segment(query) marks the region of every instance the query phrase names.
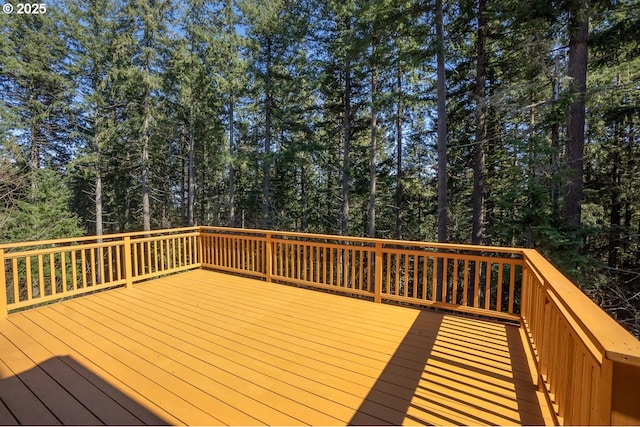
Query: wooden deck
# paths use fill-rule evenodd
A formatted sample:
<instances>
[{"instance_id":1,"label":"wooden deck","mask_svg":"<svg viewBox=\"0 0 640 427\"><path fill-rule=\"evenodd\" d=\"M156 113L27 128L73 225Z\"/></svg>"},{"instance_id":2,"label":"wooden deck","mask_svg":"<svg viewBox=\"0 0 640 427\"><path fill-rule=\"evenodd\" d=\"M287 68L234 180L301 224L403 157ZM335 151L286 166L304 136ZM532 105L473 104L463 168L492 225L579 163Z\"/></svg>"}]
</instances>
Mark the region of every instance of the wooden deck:
<instances>
[{"instance_id":1,"label":"wooden deck","mask_svg":"<svg viewBox=\"0 0 640 427\"><path fill-rule=\"evenodd\" d=\"M506 425L551 423L551 417L532 381L531 365L519 327L475 319L378 303L201 270L196 270L138 284L131 289L121 288L13 314L0 321L0 424L72 424L307 425L385 424Z\"/></svg>"}]
</instances>

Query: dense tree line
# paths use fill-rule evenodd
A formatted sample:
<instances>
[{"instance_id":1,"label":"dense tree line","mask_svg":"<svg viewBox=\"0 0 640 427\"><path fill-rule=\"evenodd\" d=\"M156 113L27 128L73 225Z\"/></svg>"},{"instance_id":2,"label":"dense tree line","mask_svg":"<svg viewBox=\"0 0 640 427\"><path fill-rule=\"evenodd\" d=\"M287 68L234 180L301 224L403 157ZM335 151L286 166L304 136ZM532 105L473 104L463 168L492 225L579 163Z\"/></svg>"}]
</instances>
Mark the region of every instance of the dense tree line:
<instances>
[{"instance_id":1,"label":"dense tree line","mask_svg":"<svg viewBox=\"0 0 640 427\"><path fill-rule=\"evenodd\" d=\"M537 247L636 334L640 324L640 113L640 2L636 0L555 0L547 3L518 0L270 0L133 0L56 0L39 15L2 14L0 26L0 240L25 240L199 224L223 225L424 240Z\"/></svg>"}]
</instances>

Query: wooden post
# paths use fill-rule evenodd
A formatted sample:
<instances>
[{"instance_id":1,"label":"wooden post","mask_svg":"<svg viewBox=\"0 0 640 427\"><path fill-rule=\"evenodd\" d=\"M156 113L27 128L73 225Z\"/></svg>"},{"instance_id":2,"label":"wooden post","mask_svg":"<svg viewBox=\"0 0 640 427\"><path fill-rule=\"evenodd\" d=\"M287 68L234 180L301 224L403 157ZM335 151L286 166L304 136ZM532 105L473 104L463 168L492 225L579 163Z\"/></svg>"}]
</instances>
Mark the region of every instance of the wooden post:
<instances>
[{"instance_id":1,"label":"wooden post","mask_svg":"<svg viewBox=\"0 0 640 427\"><path fill-rule=\"evenodd\" d=\"M4 249L0 249L0 319L7 317L8 313L7 304L7 288L5 266L5 254ZM14 287L18 285L14 283Z\"/></svg>"},{"instance_id":2,"label":"wooden post","mask_svg":"<svg viewBox=\"0 0 640 427\"><path fill-rule=\"evenodd\" d=\"M266 281L270 283L272 281L273 263L273 249L272 234L267 232L266 237L266 266L265 264Z\"/></svg>"},{"instance_id":3,"label":"wooden post","mask_svg":"<svg viewBox=\"0 0 640 427\"><path fill-rule=\"evenodd\" d=\"M374 303L381 303L382 286L383 266L383 261L382 242L376 242L375 247L374 266L375 264L374 283Z\"/></svg>"},{"instance_id":4,"label":"wooden post","mask_svg":"<svg viewBox=\"0 0 640 427\"><path fill-rule=\"evenodd\" d=\"M635 411L635 417L631 416L618 422L612 418L614 394L621 392L624 396L622 400L633 401L626 396L637 394L635 389L638 375L635 375L635 381L629 381L629 384L636 384L628 388L619 385L614 388L614 364L605 354L601 363L599 375L600 377L597 385L597 394L591 396L590 415L589 420L591 425L625 425L629 423L637 424L639 411L636 404L632 404L620 412L632 415ZM633 375L628 372L622 378L633 378ZM592 387L596 387L595 383Z\"/></svg>"},{"instance_id":5,"label":"wooden post","mask_svg":"<svg viewBox=\"0 0 640 427\"><path fill-rule=\"evenodd\" d=\"M529 312L527 304L529 303L528 298L528 293L530 289L531 285L529 282L529 277L530 273L529 270L528 261L525 254L523 258L522 276L521 283L520 298L521 298L519 314L520 318L520 327L525 329L525 320L529 320L528 318ZM510 297L508 304L509 305L508 310L512 310L511 309L512 302ZM511 274L511 270L516 267L512 264L510 266L510 276Z\"/></svg>"},{"instance_id":6,"label":"wooden post","mask_svg":"<svg viewBox=\"0 0 640 427\"><path fill-rule=\"evenodd\" d=\"M131 240L129 236L124 236L124 267L126 288L132 288L133 282L132 263Z\"/></svg>"}]
</instances>

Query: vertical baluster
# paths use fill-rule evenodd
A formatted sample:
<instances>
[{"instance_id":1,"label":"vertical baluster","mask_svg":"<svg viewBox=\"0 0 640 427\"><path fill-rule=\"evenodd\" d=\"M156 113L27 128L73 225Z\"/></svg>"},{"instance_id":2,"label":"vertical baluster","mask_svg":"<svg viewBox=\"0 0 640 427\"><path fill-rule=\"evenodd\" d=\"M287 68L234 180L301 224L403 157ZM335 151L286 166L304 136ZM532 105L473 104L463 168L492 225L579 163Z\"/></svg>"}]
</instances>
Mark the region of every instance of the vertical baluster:
<instances>
[{"instance_id":1,"label":"vertical baluster","mask_svg":"<svg viewBox=\"0 0 640 427\"><path fill-rule=\"evenodd\" d=\"M14 303L20 302L20 284L18 270L18 259L13 257L12 262L13 284L13 289ZM2 248L0 251L4 251ZM0 266L2 265L0 262Z\"/></svg>"},{"instance_id":2,"label":"vertical baluster","mask_svg":"<svg viewBox=\"0 0 640 427\"><path fill-rule=\"evenodd\" d=\"M463 298L462 305L464 306L468 306L468 302L469 294L468 296L469 288L470 265L469 260L469 259L464 258L463 279Z\"/></svg>"},{"instance_id":3,"label":"vertical baluster","mask_svg":"<svg viewBox=\"0 0 640 427\"><path fill-rule=\"evenodd\" d=\"M355 248L350 248L347 252L347 261L346 259L347 265L351 267L348 269L349 275L347 282L345 283L345 287L351 288L355 288L356 283L355 272L356 271L355 267L356 263L355 254Z\"/></svg>"},{"instance_id":4,"label":"vertical baluster","mask_svg":"<svg viewBox=\"0 0 640 427\"><path fill-rule=\"evenodd\" d=\"M509 285L509 306L508 311L511 315L512 314L514 313L515 289L515 266L512 262L512 264L510 264Z\"/></svg>"},{"instance_id":5,"label":"vertical baluster","mask_svg":"<svg viewBox=\"0 0 640 427\"><path fill-rule=\"evenodd\" d=\"M135 276L139 275L138 274L138 255L137 244L135 241L131 243L131 245L132 263L132 274Z\"/></svg>"},{"instance_id":6,"label":"vertical baluster","mask_svg":"<svg viewBox=\"0 0 640 427\"><path fill-rule=\"evenodd\" d=\"M459 259L454 257L453 261L454 265L453 272L452 291L451 298L451 303L453 304L457 304L458 296L459 271Z\"/></svg>"},{"instance_id":7,"label":"vertical baluster","mask_svg":"<svg viewBox=\"0 0 640 427\"><path fill-rule=\"evenodd\" d=\"M38 271L38 288L39 292L38 297L40 297L44 296L44 275L43 260L43 256L44 255L41 254L37 255Z\"/></svg>"},{"instance_id":8,"label":"vertical baluster","mask_svg":"<svg viewBox=\"0 0 640 427\"><path fill-rule=\"evenodd\" d=\"M153 263L152 265L151 260L151 240L147 240L144 245L146 263L145 268L144 270L148 273L152 273L155 271L157 272L158 270L152 270Z\"/></svg>"},{"instance_id":9,"label":"vertical baluster","mask_svg":"<svg viewBox=\"0 0 640 427\"><path fill-rule=\"evenodd\" d=\"M431 280L431 301L437 301L437 279L439 274L438 269L438 263L439 257L435 254L432 259L432 275Z\"/></svg>"},{"instance_id":10,"label":"vertical baluster","mask_svg":"<svg viewBox=\"0 0 640 427\"><path fill-rule=\"evenodd\" d=\"M497 275L497 284L496 307L496 312L502 312L503 285L503 271L504 265L500 260L497 264L498 268Z\"/></svg>"},{"instance_id":11,"label":"vertical baluster","mask_svg":"<svg viewBox=\"0 0 640 427\"><path fill-rule=\"evenodd\" d=\"M330 251L330 257L329 255L330 261L329 284L331 285L335 285L334 268L334 252L335 248L330 248L329 253Z\"/></svg>"},{"instance_id":12,"label":"vertical baluster","mask_svg":"<svg viewBox=\"0 0 640 427\"><path fill-rule=\"evenodd\" d=\"M26 296L28 301L31 301L33 298L33 282L32 273L31 260L31 256L26 256L26 265L27 287L27 294Z\"/></svg>"},{"instance_id":13,"label":"vertical baluster","mask_svg":"<svg viewBox=\"0 0 640 427\"><path fill-rule=\"evenodd\" d=\"M67 281L66 260L66 252L62 251L59 255L60 255L61 275L61 292L64 293L68 291L67 286Z\"/></svg>"},{"instance_id":14,"label":"vertical baluster","mask_svg":"<svg viewBox=\"0 0 640 427\"><path fill-rule=\"evenodd\" d=\"M375 266L374 283L374 302L381 303L382 297L382 288L383 266L383 250L382 243L378 241L375 245L375 255L374 262Z\"/></svg>"},{"instance_id":15,"label":"vertical baluster","mask_svg":"<svg viewBox=\"0 0 640 427\"><path fill-rule=\"evenodd\" d=\"M116 243L115 250L115 262L116 280L122 280L123 278L121 263L121 252L120 245ZM75 262L73 262L73 263L75 267Z\"/></svg>"},{"instance_id":16,"label":"vertical baluster","mask_svg":"<svg viewBox=\"0 0 640 427\"><path fill-rule=\"evenodd\" d=\"M321 267L320 254L323 249L322 245L320 244L315 247L315 261L314 274L315 272L314 280L318 283L322 283L321 270L322 272Z\"/></svg>"},{"instance_id":17,"label":"vertical baluster","mask_svg":"<svg viewBox=\"0 0 640 427\"><path fill-rule=\"evenodd\" d=\"M426 301L427 299L428 301L428 279L427 281L428 273L429 258L426 254L422 256L422 299Z\"/></svg>"},{"instance_id":18,"label":"vertical baluster","mask_svg":"<svg viewBox=\"0 0 640 427\"><path fill-rule=\"evenodd\" d=\"M113 252L116 248L114 246L110 246L108 247L107 248L107 268L109 273L108 276L108 280L109 282L113 282L114 278L113 277L114 270L113 265Z\"/></svg>"},{"instance_id":19,"label":"vertical baluster","mask_svg":"<svg viewBox=\"0 0 640 427\"><path fill-rule=\"evenodd\" d=\"M48 295L52 295L56 293L56 277L55 270L56 272L55 261L55 254L50 252L49 257L49 262L50 278L49 276L50 289L51 289ZM45 287L45 293L40 295L42 296L41 297L46 295L46 285Z\"/></svg>"},{"instance_id":20,"label":"vertical baluster","mask_svg":"<svg viewBox=\"0 0 640 427\"><path fill-rule=\"evenodd\" d=\"M486 258L485 260L480 263L483 268L485 273L484 285L485 283L485 290L484 309L488 310L490 309L491 293L491 264L490 259Z\"/></svg>"},{"instance_id":21,"label":"vertical baluster","mask_svg":"<svg viewBox=\"0 0 640 427\"><path fill-rule=\"evenodd\" d=\"M97 284L96 273L96 255L95 248L91 248L90 251L90 263L91 279L91 283L93 287Z\"/></svg>"},{"instance_id":22,"label":"vertical baluster","mask_svg":"<svg viewBox=\"0 0 640 427\"><path fill-rule=\"evenodd\" d=\"M72 288L74 291L78 289L77 267L77 249L76 251L75 249L71 251L71 259L72 281Z\"/></svg>"},{"instance_id":23,"label":"vertical baluster","mask_svg":"<svg viewBox=\"0 0 640 427\"><path fill-rule=\"evenodd\" d=\"M127 288L131 288L133 283L133 276L134 268L137 268L136 263L135 253L136 253L135 243L132 245L130 238L130 236L125 236L123 241L124 263L124 267L125 283ZM132 251L134 255L132 260Z\"/></svg>"}]
</instances>

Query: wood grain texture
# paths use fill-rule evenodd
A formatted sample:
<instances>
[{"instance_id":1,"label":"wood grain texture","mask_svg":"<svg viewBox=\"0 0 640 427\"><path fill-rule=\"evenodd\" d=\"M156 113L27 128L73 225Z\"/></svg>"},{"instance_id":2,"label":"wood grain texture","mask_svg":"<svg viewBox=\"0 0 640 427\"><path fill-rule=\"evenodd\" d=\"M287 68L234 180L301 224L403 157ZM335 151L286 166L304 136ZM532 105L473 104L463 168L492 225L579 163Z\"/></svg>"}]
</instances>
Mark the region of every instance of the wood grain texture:
<instances>
[{"instance_id":1,"label":"wood grain texture","mask_svg":"<svg viewBox=\"0 0 640 427\"><path fill-rule=\"evenodd\" d=\"M134 285L9 315L0 321L0 424L84 424L312 425L381 424L529 425L551 423L551 418L533 381L537 378L520 329L516 326L391 305L374 304L364 300L200 270L195 270Z\"/></svg>"}]
</instances>

